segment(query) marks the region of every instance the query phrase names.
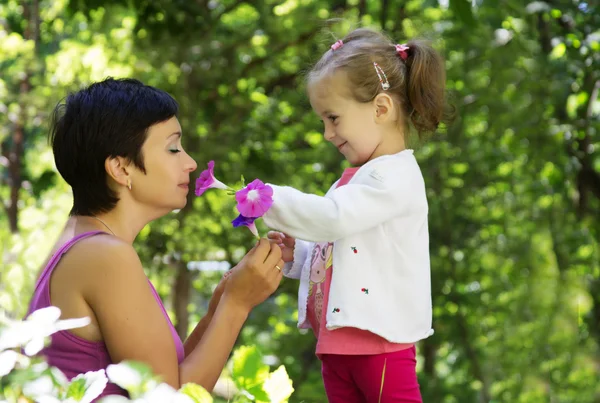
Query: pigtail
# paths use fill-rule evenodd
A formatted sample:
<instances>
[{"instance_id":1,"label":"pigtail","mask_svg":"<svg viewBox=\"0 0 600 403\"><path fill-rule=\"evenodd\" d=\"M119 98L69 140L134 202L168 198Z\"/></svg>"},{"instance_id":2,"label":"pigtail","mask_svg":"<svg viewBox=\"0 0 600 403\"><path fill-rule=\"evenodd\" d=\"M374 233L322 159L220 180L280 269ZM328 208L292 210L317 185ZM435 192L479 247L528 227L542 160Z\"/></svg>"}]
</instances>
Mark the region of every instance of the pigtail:
<instances>
[{"instance_id":1,"label":"pigtail","mask_svg":"<svg viewBox=\"0 0 600 403\"><path fill-rule=\"evenodd\" d=\"M409 41L408 46L408 56L405 62L407 67L406 84L409 118L419 135L430 132L434 132L442 122L449 122L452 112L446 101L445 93L446 75L443 57L425 41Z\"/></svg>"}]
</instances>

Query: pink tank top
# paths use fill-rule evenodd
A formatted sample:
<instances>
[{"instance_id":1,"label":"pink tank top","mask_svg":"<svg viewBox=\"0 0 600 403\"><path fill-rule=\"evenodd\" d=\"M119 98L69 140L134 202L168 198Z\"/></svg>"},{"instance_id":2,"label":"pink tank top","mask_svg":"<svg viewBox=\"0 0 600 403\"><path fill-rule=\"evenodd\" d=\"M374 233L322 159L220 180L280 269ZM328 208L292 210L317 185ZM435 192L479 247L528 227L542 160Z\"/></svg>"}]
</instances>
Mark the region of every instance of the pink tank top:
<instances>
[{"instance_id":1,"label":"pink tank top","mask_svg":"<svg viewBox=\"0 0 600 403\"><path fill-rule=\"evenodd\" d=\"M66 330L51 335L51 344L42 351L50 365L58 368L70 379L81 373L103 369L113 363L105 344L103 341L90 341L77 336ZM38 279L27 315L36 310L51 306L50 295L50 279L53 271L62 256L74 245L82 239L106 232L100 231L93 231L80 234L67 242L54 254ZM185 354L183 344L174 327L152 283L148 279L148 284L170 327L174 342L179 364L183 361ZM109 395L120 395L127 396L127 392L110 382L98 398Z\"/></svg>"}]
</instances>

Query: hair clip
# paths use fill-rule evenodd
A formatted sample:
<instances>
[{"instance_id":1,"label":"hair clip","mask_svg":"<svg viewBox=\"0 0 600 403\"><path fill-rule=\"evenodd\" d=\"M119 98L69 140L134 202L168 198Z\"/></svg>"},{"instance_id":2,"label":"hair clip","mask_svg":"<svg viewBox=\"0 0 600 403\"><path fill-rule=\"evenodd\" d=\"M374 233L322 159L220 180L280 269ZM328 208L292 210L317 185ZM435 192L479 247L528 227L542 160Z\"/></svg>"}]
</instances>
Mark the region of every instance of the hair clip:
<instances>
[{"instance_id":1,"label":"hair clip","mask_svg":"<svg viewBox=\"0 0 600 403\"><path fill-rule=\"evenodd\" d=\"M373 62L374 67L379 78L379 80L383 90L387 90L390 88L390 84L385 73L381 67L375 62Z\"/></svg>"},{"instance_id":2,"label":"hair clip","mask_svg":"<svg viewBox=\"0 0 600 403\"><path fill-rule=\"evenodd\" d=\"M408 52L409 48L410 47L405 44L396 44L395 47L397 53L402 59L406 61L408 57Z\"/></svg>"},{"instance_id":3,"label":"hair clip","mask_svg":"<svg viewBox=\"0 0 600 403\"><path fill-rule=\"evenodd\" d=\"M331 44L331 49L334 51L342 47L343 45L343 41L341 40L337 40L332 46Z\"/></svg>"}]
</instances>

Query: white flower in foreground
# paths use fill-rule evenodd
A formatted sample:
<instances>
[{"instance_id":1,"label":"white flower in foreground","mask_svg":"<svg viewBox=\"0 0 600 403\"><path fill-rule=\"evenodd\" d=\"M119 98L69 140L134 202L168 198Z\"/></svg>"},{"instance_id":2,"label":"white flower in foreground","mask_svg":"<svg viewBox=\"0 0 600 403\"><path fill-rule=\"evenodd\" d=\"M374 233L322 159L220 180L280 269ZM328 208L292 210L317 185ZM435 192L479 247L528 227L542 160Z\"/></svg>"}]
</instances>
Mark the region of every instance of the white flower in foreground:
<instances>
[{"instance_id":1,"label":"white flower in foreground","mask_svg":"<svg viewBox=\"0 0 600 403\"><path fill-rule=\"evenodd\" d=\"M105 374L105 370L103 369L96 371L90 371L83 374L80 374L73 378L72 383L81 382L84 391L83 396L76 400L81 403L89 403L100 395L105 388L108 382L108 380Z\"/></svg>"},{"instance_id":2,"label":"white flower in foreground","mask_svg":"<svg viewBox=\"0 0 600 403\"><path fill-rule=\"evenodd\" d=\"M51 376L45 375L37 379L28 382L24 384L23 389L23 394L28 397L33 399L37 402L42 401L42 400L47 401L55 395L54 386Z\"/></svg>"},{"instance_id":3,"label":"white flower in foreground","mask_svg":"<svg viewBox=\"0 0 600 403\"><path fill-rule=\"evenodd\" d=\"M126 362L121 363L109 365L106 370L106 373L110 382L116 384L122 388L128 390L132 388L136 388L140 385L142 381L142 377L140 373Z\"/></svg>"},{"instance_id":4,"label":"white flower in foreground","mask_svg":"<svg viewBox=\"0 0 600 403\"><path fill-rule=\"evenodd\" d=\"M57 384L61 387L66 387L69 383L69 381L65 374L62 371L55 367L50 367L50 372L53 378L54 378L54 382Z\"/></svg>"},{"instance_id":5,"label":"white flower in foreground","mask_svg":"<svg viewBox=\"0 0 600 403\"><path fill-rule=\"evenodd\" d=\"M190 397L184 394L180 393L173 388L167 384L161 383L155 388L147 392L142 396L142 400L146 403L162 403L166 402L175 403L194 403L194 400Z\"/></svg>"},{"instance_id":6,"label":"white flower in foreground","mask_svg":"<svg viewBox=\"0 0 600 403\"><path fill-rule=\"evenodd\" d=\"M10 373L13 369L20 355L16 351L8 350L0 353L0 378Z\"/></svg>"},{"instance_id":7,"label":"white flower in foreground","mask_svg":"<svg viewBox=\"0 0 600 403\"><path fill-rule=\"evenodd\" d=\"M13 348L24 347L25 354L31 356L36 354L43 349L45 339L58 331L87 326L91 321L88 317L73 319L59 320L61 312L59 308L51 306L49 307L40 309L34 312L24 321L15 321L4 318L3 321L9 326L0 333L0 351Z\"/></svg>"},{"instance_id":8,"label":"white flower in foreground","mask_svg":"<svg viewBox=\"0 0 600 403\"><path fill-rule=\"evenodd\" d=\"M39 397L36 399L36 403L76 403L76 402L70 399L64 400L66 401L61 401L55 397L47 395L48 396L43 396Z\"/></svg>"},{"instance_id":9,"label":"white flower in foreground","mask_svg":"<svg viewBox=\"0 0 600 403\"><path fill-rule=\"evenodd\" d=\"M280 403L286 401L290 397L294 390L290 379L284 366L280 366L279 368L270 374L268 378L264 383L263 388L270 398L272 403Z\"/></svg>"},{"instance_id":10,"label":"white flower in foreground","mask_svg":"<svg viewBox=\"0 0 600 403\"><path fill-rule=\"evenodd\" d=\"M99 400L99 403L118 403L131 402L129 399L123 396L117 395L112 395L104 397L103 398Z\"/></svg>"},{"instance_id":11,"label":"white flower in foreground","mask_svg":"<svg viewBox=\"0 0 600 403\"><path fill-rule=\"evenodd\" d=\"M127 398L120 396L108 396L99 400L99 403L122 403L126 402L141 403L194 403L194 399L187 395L179 392L167 384L162 383L157 385L156 387L149 390L140 397L135 399L129 400ZM207 402L207 400L199 400L202 402ZM211 398L210 402L212 402Z\"/></svg>"}]
</instances>

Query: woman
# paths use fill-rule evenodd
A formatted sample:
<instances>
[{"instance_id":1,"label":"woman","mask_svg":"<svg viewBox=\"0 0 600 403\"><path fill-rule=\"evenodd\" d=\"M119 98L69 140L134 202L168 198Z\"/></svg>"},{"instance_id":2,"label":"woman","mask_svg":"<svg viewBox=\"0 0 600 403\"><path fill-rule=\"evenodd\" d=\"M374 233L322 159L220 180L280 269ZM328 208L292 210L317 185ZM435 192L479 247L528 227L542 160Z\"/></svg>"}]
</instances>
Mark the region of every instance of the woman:
<instances>
[{"instance_id":1,"label":"woman","mask_svg":"<svg viewBox=\"0 0 600 403\"><path fill-rule=\"evenodd\" d=\"M90 326L53 334L51 345L43 351L51 364L59 368L70 378L80 373L100 369L123 360L135 360L145 362L170 385L177 388L189 381L212 390L226 362L238 335L250 311L275 291L281 280L281 249L263 238L218 286L210 302L209 311L184 343L179 339L156 292L146 276L132 244L139 231L149 222L186 205L191 173L198 167L181 146L182 131L177 118L178 104L169 94L131 79L107 79L68 96L65 102L56 108L51 135L51 141L58 171L72 188L74 201L70 216L36 285L29 312L51 305L61 308L62 318L90 317ZM115 385L109 384L102 395L126 393Z\"/></svg>"}]
</instances>

